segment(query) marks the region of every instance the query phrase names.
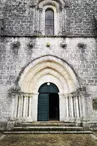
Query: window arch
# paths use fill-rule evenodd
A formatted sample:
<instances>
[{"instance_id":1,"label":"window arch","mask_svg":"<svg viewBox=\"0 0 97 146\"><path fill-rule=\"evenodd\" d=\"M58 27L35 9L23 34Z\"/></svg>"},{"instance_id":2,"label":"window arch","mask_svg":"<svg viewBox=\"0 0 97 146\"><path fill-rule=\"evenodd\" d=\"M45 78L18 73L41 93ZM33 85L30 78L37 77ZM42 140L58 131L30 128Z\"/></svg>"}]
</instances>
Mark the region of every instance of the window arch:
<instances>
[{"instance_id":1,"label":"window arch","mask_svg":"<svg viewBox=\"0 0 97 146\"><path fill-rule=\"evenodd\" d=\"M54 35L54 12L51 8L47 8L49 9L46 9L45 14L45 35L50 36Z\"/></svg>"}]
</instances>

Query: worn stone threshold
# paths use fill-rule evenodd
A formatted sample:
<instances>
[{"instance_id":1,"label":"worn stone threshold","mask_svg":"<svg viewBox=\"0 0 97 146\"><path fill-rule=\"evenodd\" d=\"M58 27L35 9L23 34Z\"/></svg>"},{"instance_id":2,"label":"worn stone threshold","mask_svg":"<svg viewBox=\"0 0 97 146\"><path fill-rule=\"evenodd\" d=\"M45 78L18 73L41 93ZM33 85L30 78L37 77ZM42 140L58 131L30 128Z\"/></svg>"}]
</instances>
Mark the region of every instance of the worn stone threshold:
<instances>
[{"instance_id":1,"label":"worn stone threshold","mask_svg":"<svg viewBox=\"0 0 97 146\"><path fill-rule=\"evenodd\" d=\"M75 127L79 125L77 125L73 122L69 122L65 123L67 122L53 121L49 121L47 122L30 122L26 123L28 122L20 123L16 123L15 127L16 126L17 127L20 126L18 127L23 126L71 126Z\"/></svg>"},{"instance_id":2,"label":"worn stone threshold","mask_svg":"<svg viewBox=\"0 0 97 146\"><path fill-rule=\"evenodd\" d=\"M4 134L91 134L94 132L90 131L5 131Z\"/></svg>"}]
</instances>

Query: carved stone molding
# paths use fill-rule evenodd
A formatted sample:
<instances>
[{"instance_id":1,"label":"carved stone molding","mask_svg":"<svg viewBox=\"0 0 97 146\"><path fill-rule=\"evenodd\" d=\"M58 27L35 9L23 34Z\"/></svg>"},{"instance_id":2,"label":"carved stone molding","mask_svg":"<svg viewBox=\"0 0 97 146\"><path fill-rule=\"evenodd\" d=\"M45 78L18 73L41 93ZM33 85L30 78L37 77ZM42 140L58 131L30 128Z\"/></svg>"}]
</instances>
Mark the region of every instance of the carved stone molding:
<instances>
[{"instance_id":1,"label":"carved stone molding","mask_svg":"<svg viewBox=\"0 0 97 146\"><path fill-rule=\"evenodd\" d=\"M68 7L70 2L66 0L39 0L37 4L37 5L39 8L43 8L43 6L48 5L52 5L57 7L58 6L60 7L58 8Z\"/></svg>"}]
</instances>

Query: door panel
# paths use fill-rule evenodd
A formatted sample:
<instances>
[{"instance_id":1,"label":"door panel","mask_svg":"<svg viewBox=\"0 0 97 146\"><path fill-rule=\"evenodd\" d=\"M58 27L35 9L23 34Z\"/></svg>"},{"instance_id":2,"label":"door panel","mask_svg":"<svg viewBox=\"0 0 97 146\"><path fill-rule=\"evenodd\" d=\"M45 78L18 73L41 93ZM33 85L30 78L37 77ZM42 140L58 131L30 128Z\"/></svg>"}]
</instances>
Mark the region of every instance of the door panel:
<instances>
[{"instance_id":1,"label":"door panel","mask_svg":"<svg viewBox=\"0 0 97 146\"><path fill-rule=\"evenodd\" d=\"M38 101L38 121L48 121L49 119L49 94L39 94Z\"/></svg>"}]
</instances>

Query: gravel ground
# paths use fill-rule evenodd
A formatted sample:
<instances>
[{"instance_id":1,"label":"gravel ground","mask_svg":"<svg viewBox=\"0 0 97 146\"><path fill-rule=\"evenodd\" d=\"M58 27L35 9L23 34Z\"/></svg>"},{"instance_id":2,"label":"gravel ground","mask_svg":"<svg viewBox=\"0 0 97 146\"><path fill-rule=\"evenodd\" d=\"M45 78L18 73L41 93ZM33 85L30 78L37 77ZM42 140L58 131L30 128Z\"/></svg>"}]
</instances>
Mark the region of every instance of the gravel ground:
<instances>
[{"instance_id":1,"label":"gravel ground","mask_svg":"<svg viewBox=\"0 0 97 146\"><path fill-rule=\"evenodd\" d=\"M11 135L13 134L7 134L6 137L5 137L1 140L0 141L0 146L97 146L97 141L92 138L89 134L17 134Z\"/></svg>"}]
</instances>

